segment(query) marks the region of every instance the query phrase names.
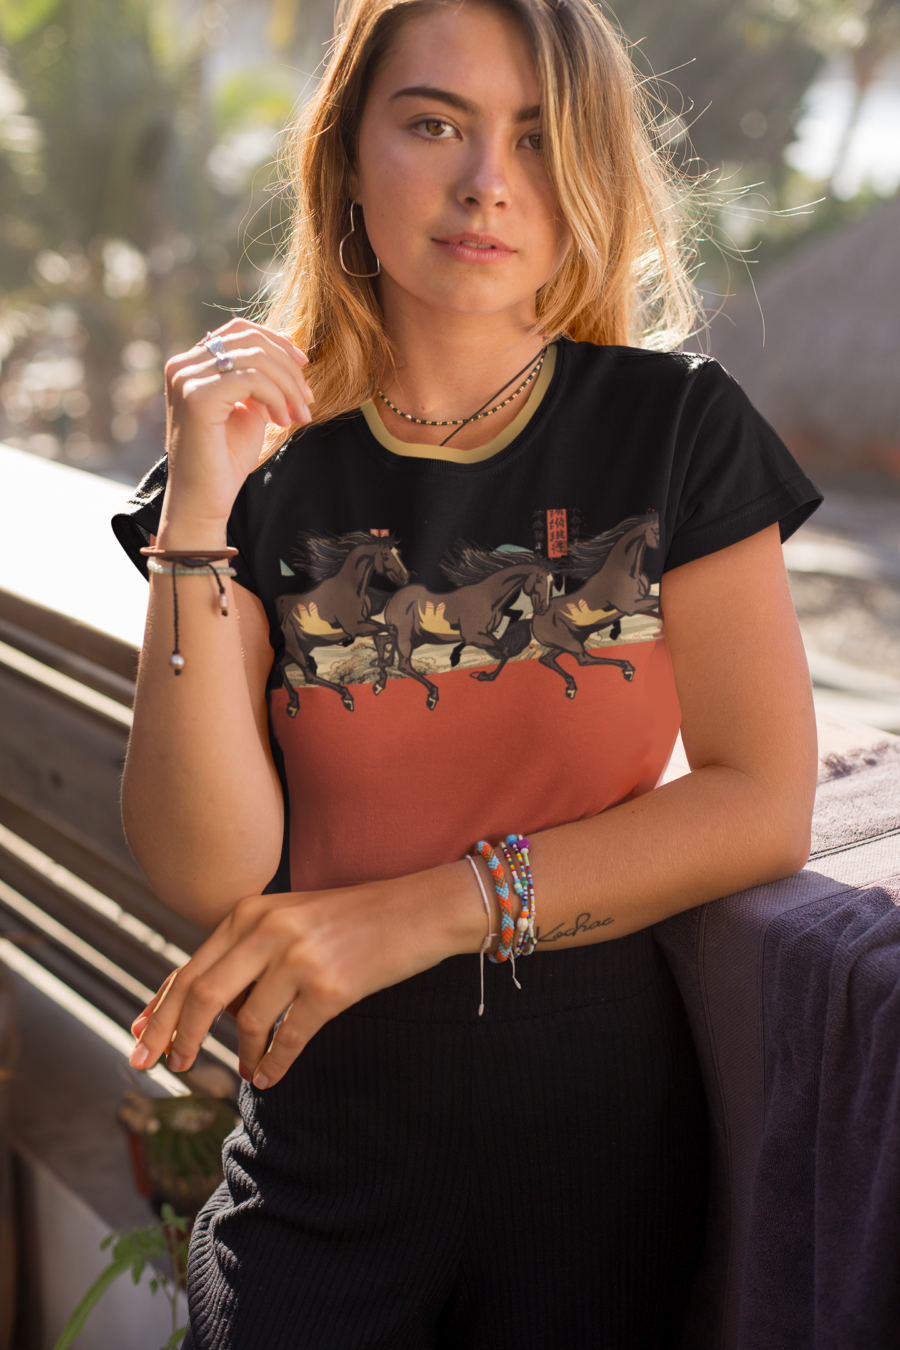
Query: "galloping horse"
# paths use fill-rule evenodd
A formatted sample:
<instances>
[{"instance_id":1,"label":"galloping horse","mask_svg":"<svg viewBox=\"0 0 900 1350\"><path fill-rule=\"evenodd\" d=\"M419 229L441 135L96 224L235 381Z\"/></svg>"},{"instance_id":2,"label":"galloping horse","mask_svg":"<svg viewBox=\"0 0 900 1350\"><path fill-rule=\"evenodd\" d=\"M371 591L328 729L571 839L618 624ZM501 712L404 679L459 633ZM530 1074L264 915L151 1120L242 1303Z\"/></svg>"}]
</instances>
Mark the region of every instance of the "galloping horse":
<instances>
[{"instance_id":1,"label":"galloping horse","mask_svg":"<svg viewBox=\"0 0 900 1350\"><path fill-rule=\"evenodd\" d=\"M566 562L559 570L572 577L584 579L584 584L575 591L552 599L547 610L530 621L531 634L546 650L538 658L541 663L558 673L565 681L567 698L574 698L577 690L575 679L559 665L558 656L567 653L573 655L580 666L612 665L620 668L627 682L634 678L634 666L626 660L594 656L586 650L585 641L592 634L608 626L613 637L618 638L623 616L658 612L658 599L651 594L651 585L644 567L646 550L659 547L659 519L656 510L649 510L645 516L627 518L613 529L590 540L572 542Z\"/></svg>"},{"instance_id":2,"label":"galloping horse","mask_svg":"<svg viewBox=\"0 0 900 1350\"><path fill-rule=\"evenodd\" d=\"M435 593L420 585L406 586L389 599L383 615L389 637L375 636L379 662L379 678L374 687L376 695L384 689L387 677L387 663L396 651L399 671L423 684L428 691L427 707L432 710L439 700L439 688L412 665L413 650L424 644L454 644L449 664L456 666L465 645L480 647L499 663L493 671L470 672L470 676L482 682L495 680L512 654L495 635L514 598L522 591L530 600L535 616L546 613L550 600L552 578L547 560L525 549L489 552L471 544L463 544L440 565L443 573L457 588L447 594Z\"/></svg>"},{"instance_id":3,"label":"galloping horse","mask_svg":"<svg viewBox=\"0 0 900 1350\"><path fill-rule=\"evenodd\" d=\"M290 561L321 584L304 593L280 596L275 603L286 646L279 663L282 680L289 696L288 716L295 717L299 708L299 695L287 675L287 665L297 663L307 684L335 689L348 711L354 710L354 699L346 685L319 677L312 652L315 647L347 645L358 637L385 634L384 623L371 618L373 608L368 589L374 573L398 586L405 585L410 575L399 555L396 538L390 533L379 536L358 532L341 536L303 533Z\"/></svg>"}]
</instances>

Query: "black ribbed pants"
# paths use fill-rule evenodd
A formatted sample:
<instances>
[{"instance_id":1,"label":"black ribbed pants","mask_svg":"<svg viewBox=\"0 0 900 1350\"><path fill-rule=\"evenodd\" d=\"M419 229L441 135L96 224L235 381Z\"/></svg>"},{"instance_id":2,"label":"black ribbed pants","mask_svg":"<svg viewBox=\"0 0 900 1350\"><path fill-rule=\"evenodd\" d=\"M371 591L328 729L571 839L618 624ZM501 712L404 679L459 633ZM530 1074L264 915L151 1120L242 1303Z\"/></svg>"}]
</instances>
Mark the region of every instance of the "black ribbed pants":
<instances>
[{"instance_id":1,"label":"black ribbed pants","mask_svg":"<svg viewBox=\"0 0 900 1350\"><path fill-rule=\"evenodd\" d=\"M509 968L486 963L486 1011L479 1020L477 957L460 957L363 1001L322 1029L279 1084L263 1093L244 1087L243 1124L225 1144L226 1180L199 1215L190 1248L188 1350L587 1350L673 1350L702 1240L707 1172L706 1105L681 999L649 931L594 946L539 954L517 964L522 991L514 989Z\"/></svg>"}]
</instances>

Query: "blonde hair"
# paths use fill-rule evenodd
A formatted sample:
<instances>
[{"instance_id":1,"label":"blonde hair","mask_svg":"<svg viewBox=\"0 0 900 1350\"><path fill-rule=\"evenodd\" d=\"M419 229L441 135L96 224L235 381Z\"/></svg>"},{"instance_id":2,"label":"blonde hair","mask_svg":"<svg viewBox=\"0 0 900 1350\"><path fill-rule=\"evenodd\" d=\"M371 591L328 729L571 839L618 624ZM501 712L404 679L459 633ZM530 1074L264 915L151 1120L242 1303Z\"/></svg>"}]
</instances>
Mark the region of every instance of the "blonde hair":
<instances>
[{"instance_id":1,"label":"blonde hair","mask_svg":"<svg viewBox=\"0 0 900 1350\"><path fill-rule=\"evenodd\" d=\"M649 103L622 38L591 0L345 0L332 50L319 85L287 142L286 163L295 205L292 229L278 289L264 321L290 334L311 359L305 373L315 395L314 420L319 423L356 409L374 393L376 377L393 358L373 280L352 278L340 267L339 244L349 229L350 178L355 162L357 134L369 86L400 25L409 17L451 2L489 4L518 18L534 53L542 95L541 129L547 170L573 242L560 268L537 295L538 332L603 345L638 345L662 350L677 346L692 328L696 306L683 243L680 206L684 194L656 138ZM344 247L352 270L365 273L375 265L371 249L363 246L361 212L356 213L357 233ZM264 458L286 439L286 432L273 427Z\"/></svg>"}]
</instances>

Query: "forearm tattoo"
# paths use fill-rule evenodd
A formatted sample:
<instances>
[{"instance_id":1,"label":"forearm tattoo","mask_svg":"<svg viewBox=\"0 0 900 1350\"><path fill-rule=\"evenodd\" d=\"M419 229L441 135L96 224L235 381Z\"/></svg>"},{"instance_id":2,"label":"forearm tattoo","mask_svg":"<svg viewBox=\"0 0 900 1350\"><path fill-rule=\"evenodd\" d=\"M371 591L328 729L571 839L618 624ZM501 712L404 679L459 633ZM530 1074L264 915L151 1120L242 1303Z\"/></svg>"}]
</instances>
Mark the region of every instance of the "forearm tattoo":
<instances>
[{"instance_id":1,"label":"forearm tattoo","mask_svg":"<svg viewBox=\"0 0 900 1350\"><path fill-rule=\"evenodd\" d=\"M561 939L574 938L612 924L615 920L611 917L600 919L593 919L590 913L585 912L578 915L572 927L565 927L563 921L545 933L538 926L536 934L536 943L551 944Z\"/></svg>"}]
</instances>

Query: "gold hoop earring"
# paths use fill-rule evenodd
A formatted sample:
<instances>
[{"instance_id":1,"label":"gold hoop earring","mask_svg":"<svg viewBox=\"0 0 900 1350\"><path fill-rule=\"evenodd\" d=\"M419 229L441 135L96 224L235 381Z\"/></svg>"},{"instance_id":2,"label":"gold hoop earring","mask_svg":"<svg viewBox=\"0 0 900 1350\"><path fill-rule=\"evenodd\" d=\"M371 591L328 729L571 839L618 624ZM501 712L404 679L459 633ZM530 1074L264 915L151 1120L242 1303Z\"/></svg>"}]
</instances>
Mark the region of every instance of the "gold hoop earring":
<instances>
[{"instance_id":1,"label":"gold hoop earring","mask_svg":"<svg viewBox=\"0 0 900 1350\"><path fill-rule=\"evenodd\" d=\"M377 266L375 272L365 273L356 273L351 271L346 265L343 254L344 244L355 233L355 224L353 212L356 203L351 202L350 207L350 217L351 229L341 240L339 246L339 258L340 264L345 273L350 276L360 278L370 278L378 276L381 270L380 259L376 258L376 262Z\"/></svg>"}]
</instances>

